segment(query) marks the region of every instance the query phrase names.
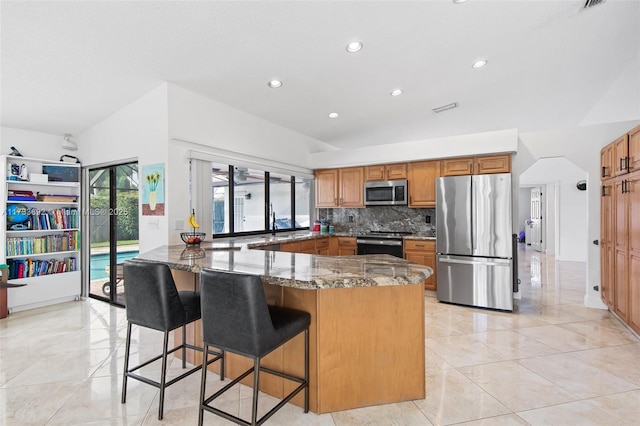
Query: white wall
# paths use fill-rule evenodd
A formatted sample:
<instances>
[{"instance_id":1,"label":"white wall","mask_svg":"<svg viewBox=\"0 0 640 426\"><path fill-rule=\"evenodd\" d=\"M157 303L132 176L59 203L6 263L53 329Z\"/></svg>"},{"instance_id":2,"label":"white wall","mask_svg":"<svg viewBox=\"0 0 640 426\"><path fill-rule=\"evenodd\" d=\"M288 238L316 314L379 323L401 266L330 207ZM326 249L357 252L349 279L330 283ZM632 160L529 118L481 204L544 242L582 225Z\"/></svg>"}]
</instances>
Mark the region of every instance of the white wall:
<instances>
[{"instance_id":1,"label":"white wall","mask_svg":"<svg viewBox=\"0 0 640 426\"><path fill-rule=\"evenodd\" d=\"M514 232L519 234L519 232L525 230L525 226L524 224L525 220L530 218L531 214L531 205L530 201L531 187L525 187L519 189L519 199L517 217L513 219L515 220L514 228Z\"/></svg>"},{"instance_id":2,"label":"white wall","mask_svg":"<svg viewBox=\"0 0 640 426\"><path fill-rule=\"evenodd\" d=\"M165 83L150 92L74 138L78 144L78 153L85 167L111 162L120 162L137 159L139 167L150 164L165 163L166 181L171 182L170 168L166 166L169 160L168 147L167 92ZM172 193L166 188L165 199L165 216L140 216L139 227L140 251L145 252L168 243L168 217L172 208ZM185 186L180 191L185 192Z\"/></svg>"},{"instance_id":3,"label":"white wall","mask_svg":"<svg viewBox=\"0 0 640 426\"><path fill-rule=\"evenodd\" d=\"M206 152L208 147L277 162L284 165L312 168L310 153L335 148L304 135L256 117L175 85L168 84L169 156L169 172L172 178L168 182L167 188L171 195L171 203L174 207L168 217L170 226L169 237L169 244L180 242L178 231L173 230L175 221L184 219L187 214L190 203L190 195L188 189L189 170L188 151L192 149ZM193 202L199 210L204 209L207 203L199 200ZM199 188L199 198L204 198L207 188Z\"/></svg>"},{"instance_id":4,"label":"white wall","mask_svg":"<svg viewBox=\"0 0 640 426\"><path fill-rule=\"evenodd\" d=\"M575 183L586 178L586 172L563 157L555 157L553 158L543 158L538 160L529 168L520 175L520 185L542 184L543 197L545 205L543 207L545 214L543 221L548 221L549 213L547 207L547 183L558 181L558 192L560 203L558 207L559 217L558 230L559 250L556 254L556 260L587 262L587 249L585 229L587 229L587 191L580 191L576 188ZM549 238L545 224L543 231L545 238ZM555 242L546 240L544 245L548 247Z\"/></svg>"},{"instance_id":5,"label":"white wall","mask_svg":"<svg viewBox=\"0 0 640 426\"><path fill-rule=\"evenodd\" d=\"M583 127L566 130L530 133L520 133L519 138L518 153L513 158L512 165L514 181L514 187L519 187L518 176L538 159L546 157L565 157L577 166L587 172L587 189L586 193L588 198L587 211L587 229L582 230L586 235L585 243L587 252L587 277L585 302L587 306L603 308L599 292L593 291L593 286L600 284L600 246L592 245L591 241L599 239L600 229L600 206L599 185L600 149L613 140L639 124L640 120L630 121ZM557 223L557 230L561 229L562 225Z\"/></svg>"},{"instance_id":6,"label":"white wall","mask_svg":"<svg viewBox=\"0 0 640 426\"><path fill-rule=\"evenodd\" d=\"M426 140L412 141L347 150L317 152L310 155L313 168L325 168L410 161L497 153L511 153L517 151L518 143L518 134L516 129L510 129L490 132L456 136Z\"/></svg>"},{"instance_id":7,"label":"white wall","mask_svg":"<svg viewBox=\"0 0 640 426\"><path fill-rule=\"evenodd\" d=\"M0 127L0 152L3 154L10 154L10 147L14 146L23 156L48 160L58 161L62 155L66 154L78 156L76 152L69 151L60 147L63 140L63 135L56 135L6 127Z\"/></svg>"},{"instance_id":8,"label":"white wall","mask_svg":"<svg viewBox=\"0 0 640 426\"><path fill-rule=\"evenodd\" d=\"M557 184L546 184L546 195L545 199L546 203L546 243L546 254L555 256L559 249L559 238L557 238L558 206L559 202L558 197Z\"/></svg>"}]
</instances>

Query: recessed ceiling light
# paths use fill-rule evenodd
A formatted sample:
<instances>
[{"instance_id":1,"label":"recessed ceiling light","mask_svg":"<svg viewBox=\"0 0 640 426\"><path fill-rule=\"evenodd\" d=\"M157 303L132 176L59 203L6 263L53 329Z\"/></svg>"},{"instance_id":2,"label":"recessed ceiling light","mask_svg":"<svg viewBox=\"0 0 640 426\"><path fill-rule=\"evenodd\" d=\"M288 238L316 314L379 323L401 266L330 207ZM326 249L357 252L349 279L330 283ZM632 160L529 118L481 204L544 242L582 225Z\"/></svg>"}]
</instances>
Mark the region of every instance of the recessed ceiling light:
<instances>
[{"instance_id":1,"label":"recessed ceiling light","mask_svg":"<svg viewBox=\"0 0 640 426\"><path fill-rule=\"evenodd\" d=\"M468 0L453 0L453 3L457 4L461 4L466 2Z\"/></svg>"},{"instance_id":2,"label":"recessed ceiling light","mask_svg":"<svg viewBox=\"0 0 640 426\"><path fill-rule=\"evenodd\" d=\"M282 86L282 81L278 80L272 80L268 82L268 86L271 88L278 88Z\"/></svg>"},{"instance_id":3,"label":"recessed ceiling light","mask_svg":"<svg viewBox=\"0 0 640 426\"><path fill-rule=\"evenodd\" d=\"M485 66L488 62L486 59L481 59L483 60L479 60L474 63L473 63L472 67L475 68L481 68Z\"/></svg>"},{"instance_id":4,"label":"recessed ceiling light","mask_svg":"<svg viewBox=\"0 0 640 426\"><path fill-rule=\"evenodd\" d=\"M346 47L346 50L350 53L355 53L361 50L363 46L362 42L358 41L352 41L354 42L350 42Z\"/></svg>"},{"instance_id":5,"label":"recessed ceiling light","mask_svg":"<svg viewBox=\"0 0 640 426\"><path fill-rule=\"evenodd\" d=\"M339 116L339 114L335 112L331 112L333 113L329 113L328 116L331 119L338 118Z\"/></svg>"},{"instance_id":6,"label":"recessed ceiling light","mask_svg":"<svg viewBox=\"0 0 640 426\"><path fill-rule=\"evenodd\" d=\"M454 103L449 104L439 107L433 109L432 111L435 113L441 113L441 112L456 108L458 107L458 103L454 102Z\"/></svg>"},{"instance_id":7,"label":"recessed ceiling light","mask_svg":"<svg viewBox=\"0 0 640 426\"><path fill-rule=\"evenodd\" d=\"M395 97L396 96L402 95L403 91L402 89L396 89L394 90L390 93L390 95Z\"/></svg>"}]
</instances>

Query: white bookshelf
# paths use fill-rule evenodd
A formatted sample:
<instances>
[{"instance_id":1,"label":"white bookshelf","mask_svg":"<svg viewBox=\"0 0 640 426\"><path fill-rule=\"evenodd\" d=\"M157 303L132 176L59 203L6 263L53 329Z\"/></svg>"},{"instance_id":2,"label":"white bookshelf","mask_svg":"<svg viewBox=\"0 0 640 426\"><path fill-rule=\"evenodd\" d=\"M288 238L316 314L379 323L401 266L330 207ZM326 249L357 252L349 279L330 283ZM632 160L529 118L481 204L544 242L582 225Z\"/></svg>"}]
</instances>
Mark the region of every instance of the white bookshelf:
<instances>
[{"instance_id":1,"label":"white bookshelf","mask_svg":"<svg viewBox=\"0 0 640 426\"><path fill-rule=\"evenodd\" d=\"M0 198L3 213L0 219L0 231L2 235L2 243L0 247L0 263L6 263L11 266L10 283L27 285L8 289L8 305L9 313L79 299L81 292L81 254L79 242L81 241L80 164L66 163L34 158L2 155L2 162L4 173L4 184L0 186ZM61 166L71 173L62 177L63 181L45 181L39 180L31 174L43 174L43 165ZM12 204L25 206L30 220L19 223L8 222L7 207ZM19 191L30 191L37 198L34 200L14 200L9 198ZM22 175L28 180L21 180L19 175L12 174L11 164L17 165L19 170L23 163L28 173ZM70 268L71 259L75 259L75 269ZM46 179L55 179L60 178L51 174ZM16 276L21 264L22 276ZM53 265L58 265L58 272L54 272ZM28 265L34 265L29 271ZM61 261L67 266L60 266Z\"/></svg>"}]
</instances>

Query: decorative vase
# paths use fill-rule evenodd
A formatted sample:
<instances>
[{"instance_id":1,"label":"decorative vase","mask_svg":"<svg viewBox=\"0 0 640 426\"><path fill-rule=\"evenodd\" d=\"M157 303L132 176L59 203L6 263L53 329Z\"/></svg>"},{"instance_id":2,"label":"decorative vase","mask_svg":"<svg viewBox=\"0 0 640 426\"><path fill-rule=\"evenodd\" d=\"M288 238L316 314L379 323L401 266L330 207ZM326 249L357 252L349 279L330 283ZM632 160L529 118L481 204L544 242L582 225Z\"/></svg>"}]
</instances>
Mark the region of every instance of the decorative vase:
<instances>
[{"instance_id":1,"label":"decorative vase","mask_svg":"<svg viewBox=\"0 0 640 426\"><path fill-rule=\"evenodd\" d=\"M150 191L149 196L149 207L151 211L155 211L157 202L156 193L155 191Z\"/></svg>"}]
</instances>

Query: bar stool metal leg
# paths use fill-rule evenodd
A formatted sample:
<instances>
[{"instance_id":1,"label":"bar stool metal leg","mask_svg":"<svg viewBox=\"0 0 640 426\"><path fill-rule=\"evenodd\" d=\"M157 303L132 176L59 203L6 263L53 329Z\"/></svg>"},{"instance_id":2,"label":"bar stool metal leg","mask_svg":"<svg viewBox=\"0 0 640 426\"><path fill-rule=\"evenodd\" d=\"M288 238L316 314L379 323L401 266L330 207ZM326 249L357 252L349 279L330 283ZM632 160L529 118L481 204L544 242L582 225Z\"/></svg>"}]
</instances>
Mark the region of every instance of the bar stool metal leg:
<instances>
[{"instance_id":1,"label":"bar stool metal leg","mask_svg":"<svg viewBox=\"0 0 640 426\"><path fill-rule=\"evenodd\" d=\"M259 388L260 359L260 357L254 357L254 367L253 371L254 377L253 391L252 412L252 416L251 425L253 426L257 425L258 396Z\"/></svg>"},{"instance_id":2,"label":"bar stool metal leg","mask_svg":"<svg viewBox=\"0 0 640 426\"><path fill-rule=\"evenodd\" d=\"M163 412L164 400L166 385L167 359L169 332L165 330L164 335L164 340L162 360L162 367L160 383L159 411L158 416L158 420L163 420Z\"/></svg>"},{"instance_id":3,"label":"bar stool metal leg","mask_svg":"<svg viewBox=\"0 0 640 426\"><path fill-rule=\"evenodd\" d=\"M183 346L182 349L182 367L183 369L186 368L186 346ZM183 344L186 343L186 325L183 325L182 328L182 340Z\"/></svg>"},{"instance_id":4,"label":"bar stool metal leg","mask_svg":"<svg viewBox=\"0 0 640 426\"><path fill-rule=\"evenodd\" d=\"M309 333L308 329L305 329L304 334L305 343L304 352L304 378L306 385L304 391L305 392L304 397L304 413L308 413L309 409L309 384L308 386L309 380Z\"/></svg>"},{"instance_id":5,"label":"bar stool metal leg","mask_svg":"<svg viewBox=\"0 0 640 426\"><path fill-rule=\"evenodd\" d=\"M126 397L127 383L129 364L130 345L131 341L131 335L132 327L131 323L128 323L127 328L127 332L125 350L125 356L123 376L122 392L121 403L126 403Z\"/></svg>"}]
</instances>

